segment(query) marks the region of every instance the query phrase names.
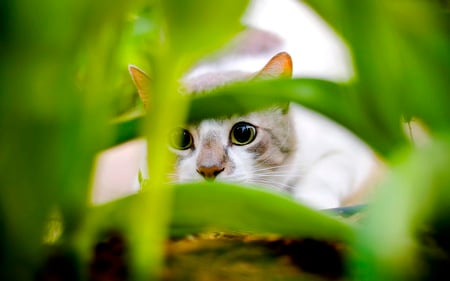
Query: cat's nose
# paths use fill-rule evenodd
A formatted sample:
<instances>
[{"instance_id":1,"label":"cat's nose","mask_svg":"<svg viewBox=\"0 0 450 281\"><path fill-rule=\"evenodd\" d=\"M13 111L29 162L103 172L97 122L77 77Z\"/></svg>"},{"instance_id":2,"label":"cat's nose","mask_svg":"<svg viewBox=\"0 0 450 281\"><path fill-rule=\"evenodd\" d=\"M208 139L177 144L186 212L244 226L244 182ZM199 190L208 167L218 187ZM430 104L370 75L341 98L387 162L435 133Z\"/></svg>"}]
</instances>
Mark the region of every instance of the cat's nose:
<instances>
[{"instance_id":1,"label":"cat's nose","mask_svg":"<svg viewBox=\"0 0 450 281\"><path fill-rule=\"evenodd\" d=\"M197 168L197 172L201 175L207 180L214 180L223 170L224 172L224 167L223 167L215 165L211 166L201 166Z\"/></svg>"}]
</instances>

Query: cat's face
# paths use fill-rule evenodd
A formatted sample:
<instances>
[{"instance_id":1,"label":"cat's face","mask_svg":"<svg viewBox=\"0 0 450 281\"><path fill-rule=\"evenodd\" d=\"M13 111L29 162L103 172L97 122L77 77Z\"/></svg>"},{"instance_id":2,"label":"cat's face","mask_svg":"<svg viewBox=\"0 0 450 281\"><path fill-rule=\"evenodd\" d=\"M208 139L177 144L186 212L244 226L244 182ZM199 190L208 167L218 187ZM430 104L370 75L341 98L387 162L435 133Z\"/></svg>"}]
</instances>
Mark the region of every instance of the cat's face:
<instances>
[{"instance_id":1,"label":"cat's face","mask_svg":"<svg viewBox=\"0 0 450 281\"><path fill-rule=\"evenodd\" d=\"M169 138L169 143L172 151L177 155L172 180L179 182L186 182L204 180L213 180L262 185L279 189L287 189L288 185L285 181L286 166L290 164L296 141L291 119L288 110L277 107L276 107L242 116L234 116L229 118L204 120L197 124L192 124L185 127L175 128ZM284 76L290 76L292 72L292 64L289 54L281 53L272 58L261 71L253 75L249 74L209 75L185 81L184 85L188 91L194 94L199 91L206 91L233 81L255 78L266 78ZM130 66L130 71L144 104L148 101L149 78L137 68Z\"/></svg>"},{"instance_id":2,"label":"cat's face","mask_svg":"<svg viewBox=\"0 0 450 281\"><path fill-rule=\"evenodd\" d=\"M288 165L295 147L294 142L295 137L292 133L290 116L280 108L276 107L244 116L222 119L204 120L198 124L176 129L170 137L171 150L175 152L177 156L173 178L176 182L186 182L202 180L213 180L263 185L284 188L281 178L285 165Z\"/></svg>"}]
</instances>

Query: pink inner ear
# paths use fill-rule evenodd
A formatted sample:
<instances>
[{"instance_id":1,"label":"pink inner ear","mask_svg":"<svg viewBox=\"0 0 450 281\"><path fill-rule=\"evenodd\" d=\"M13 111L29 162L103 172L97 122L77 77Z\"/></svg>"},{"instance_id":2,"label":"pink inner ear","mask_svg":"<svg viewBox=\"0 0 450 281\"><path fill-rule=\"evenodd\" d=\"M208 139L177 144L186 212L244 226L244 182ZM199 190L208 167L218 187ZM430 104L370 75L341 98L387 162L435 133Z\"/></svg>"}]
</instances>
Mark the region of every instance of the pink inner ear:
<instances>
[{"instance_id":1,"label":"pink inner ear","mask_svg":"<svg viewBox=\"0 0 450 281\"><path fill-rule=\"evenodd\" d=\"M271 59L258 74L257 77L267 78L286 77L292 77L292 60L289 54L285 52L281 52L271 58Z\"/></svg>"}]
</instances>

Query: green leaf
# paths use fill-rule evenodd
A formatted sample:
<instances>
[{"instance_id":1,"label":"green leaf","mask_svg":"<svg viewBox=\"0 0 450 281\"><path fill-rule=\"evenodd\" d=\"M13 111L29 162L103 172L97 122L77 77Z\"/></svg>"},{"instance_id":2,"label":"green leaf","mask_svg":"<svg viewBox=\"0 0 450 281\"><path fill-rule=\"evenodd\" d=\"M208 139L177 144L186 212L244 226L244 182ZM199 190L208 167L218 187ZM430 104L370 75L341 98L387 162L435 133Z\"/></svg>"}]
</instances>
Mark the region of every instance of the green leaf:
<instances>
[{"instance_id":1,"label":"green leaf","mask_svg":"<svg viewBox=\"0 0 450 281\"><path fill-rule=\"evenodd\" d=\"M399 121L395 131L389 129L367 112L365 105L361 104L358 97L357 85L351 84L342 84L316 79L293 79L291 80L271 80L237 84L215 90L211 94L199 95L194 96L192 100L189 117L190 122L198 121L203 118L210 118L227 116L233 114L243 114L277 104L283 104L287 102L295 102L317 111L346 127L370 145L382 155L388 155L394 150L406 142Z\"/></svg>"},{"instance_id":2,"label":"green leaf","mask_svg":"<svg viewBox=\"0 0 450 281\"><path fill-rule=\"evenodd\" d=\"M198 0L185 1L169 0L162 1L167 22L168 38L173 54L179 56L183 56L184 61L188 57L192 59L198 59L199 57L220 47L242 28L240 23L240 19L248 3L248 0L222 0L218 1Z\"/></svg>"},{"instance_id":3,"label":"green leaf","mask_svg":"<svg viewBox=\"0 0 450 281\"><path fill-rule=\"evenodd\" d=\"M216 182L199 182L201 183L182 184L174 186L173 195L171 223L170 233L175 236L185 235L213 230L260 234L277 234L289 237L306 237L339 241L350 242L354 239L355 229L347 223L324 212L317 211L302 205L288 196L268 191L264 189ZM99 233L109 230L120 230L126 235L131 235L129 226L141 221L150 214L140 213L140 205L146 204L146 194L141 193L124 198L102 205L91 208L74 241L82 256L86 256Z\"/></svg>"},{"instance_id":4,"label":"green leaf","mask_svg":"<svg viewBox=\"0 0 450 281\"><path fill-rule=\"evenodd\" d=\"M431 1L381 1L377 0L363 1L354 0L337 2L329 1L305 0L309 5L343 37L352 51L358 87L358 98L365 111L384 128L387 134L395 134L398 129L398 123L402 115L414 116L421 119L434 130L449 130L450 114L446 107L450 100L449 92L450 86L447 81L450 71L450 57L449 53L450 43L444 11Z\"/></svg>"},{"instance_id":5,"label":"green leaf","mask_svg":"<svg viewBox=\"0 0 450 281\"><path fill-rule=\"evenodd\" d=\"M211 229L216 230L237 231L246 233L269 234L278 234L288 237L307 237L349 242L353 239L354 229L346 223L330 216L302 205L285 195L267 191L261 188L255 188L223 183L200 182L176 186L173 205L172 226L172 233L176 235L182 235Z\"/></svg>"},{"instance_id":6,"label":"green leaf","mask_svg":"<svg viewBox=\"0 0 450 281\"><path fill-rule=\"evenodd\" d=\"M382 182L377 195L367 212L367 216L359 232L356 247L358 254L354 258L353 270L357 281L364 276L370 276L372 280L412 280L427 279L420 275L425 274L427 269L423 264L433 262L420 255L425 253L419 251L421 242L429 254L432 250L432 243L425 242L423 231L441 231L440 235L448 235L448 226L450 225L447 214L450 206L450 177L447 170L450 165L450 141L449 136L444 137L435 139L425 146L419 149L401 151L396 155L392 170ZM409 271L410 267L418 270ZM435 225L438 221L442 225Z\"/></svg>"},{"instance_id":7,"label":"green leaf","mask_svg":"<svg viewBox=\"0 0 450 281\"><path fill-rule=\"evenodd\" d=\"M360 104L355 92L355 85L349 84L343 84L317 79L293 79L291 80L270 80L239 83L220 88L206 94L192 95L188 118L188 122L197 122L203 119L214 118L221 118L235 114L244 114L279 104L284 104L291 102L300 104L319 112L346 127L370 145L382 155L388 155L394 150L406 142L399 121L396 131L390 131L382 124L371 118L370 114L365 111L365 107ZM126 140L137 136L137 132L129 129L138 129L139 118L120 124L118 129L120 137L118 141Z\"/></svg>"},{"instance_id":8,"label":"green leaf","mask_svg":"<svg viewBox=\"0 0 450 281\"><path fill-rule=\"evenodd\" d=\"M46 222L52 210L59 209L64 220L65 234L70 235L83 215L89 193L94 156L100 146L108 141L109 133L104 125L110 117L111 109L105 104L110 104L112 87L110 81L115 81L117 50L122 32L119 26L123 23L128 8L134 1L112 1L106 5L104 1L51 1L42 2L4 1L0 4L0 57L0 126L2 130L0 141L0 167L3 172L0 190L0 261L0 280L30 280L34 278L36 267L44 263L45 253L42 245Z\"/></svg>"},{"instance_id":9,"label":"green leaf","mask_svg":"<svg viewBox=\"0 0 450 281\"><path fill-rule=\"evenodd\" d=\"M141 117L136 117L122 121L113 123L111 126L111 131L115 132L114 137L111 143L102 149L110 148L108 147L112 146L117 145L133 139L139 137L143 135L141 131L143 120L144 117L140 116Z\"/></svg>"}]
</instances>

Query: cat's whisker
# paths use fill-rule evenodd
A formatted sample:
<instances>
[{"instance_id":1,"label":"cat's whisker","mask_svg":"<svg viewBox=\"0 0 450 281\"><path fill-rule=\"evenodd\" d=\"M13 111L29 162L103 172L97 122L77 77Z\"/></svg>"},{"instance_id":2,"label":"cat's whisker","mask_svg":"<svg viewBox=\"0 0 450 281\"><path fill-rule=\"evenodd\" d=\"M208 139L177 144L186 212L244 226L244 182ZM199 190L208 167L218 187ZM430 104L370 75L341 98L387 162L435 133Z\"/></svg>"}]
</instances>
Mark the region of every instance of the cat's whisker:
<instances>
[{"instance_id":1,"label":"cat's whisker","mask_svg":"<svg viewBox=\"0 0 450 281\"><path fill-rule=\"evenodd\" d=\"M280 182L276 182L268 179L261 178L257 179L256 179L251 182L257 183L261 183L274 185L279 186L288 186L287 184Z\"/></svg>"},{"instance_id":2,"label":"cat's whisker","mask_svg":"<svg viewBox=\"0 0 450 281\"><path fill-rule=\"evenodd\" d=\"M276 166L261 168L257 168L253 171L267 171L267 170L271 171L284 168L289 167L289 165L279 165L281 166Z\"/></svg>"},{"instance_id":3,"label":"cat's whisker","mask_svg":"<svg viewBox=\"0 0 450 281\"><path fill-rule=\"evenodd\" d=\"M261 168L257 168L253 171L255 172L270 171L272 171L285 168L290 167L290 165L277 165L279 166L274 166Z\"/></svg>"},{"instance_id":4,"label":"cat's whisker","mask_svg":"<svg viewBox=\"0 0 450 281\"><path fill-rule=\"evenodd\" d=\"M227 182L238 183L243 183L247 181L249 179L245 176L244 175L240 176L236 176L228 177L226 179Z\"/></svg>"},{"instance_id":5,"label":"cat's whisker","mask_svg":"<svg viewBox=\"0 0 450 281\"><path fill-rule=\"evenodd\" d=\"M265 173L255 173L260 177L285 177L298 176L302 176L304 173L301 171L289 171L285 172L281 171L272 172L268 171L263 172Z\"/></svg>"},{"instance_id":6,"label":"cat's whisker","mask_svg":"<svg viewBox=\"0 0 450 281\"><path fill-rule=\"evenodd\" d=\"M265 188L272 189L270 190L284 191L288 190L292 187L287 184L284 183L267 180L265 180L260 178L258 179L254 179L248 182L248 183L256 185L261 185Z\"/></svg>"},{"instance_id":7,"label":"cat's whisker","mask_svg":"<svg viewBox=\"0 0 450 281\"><path fill-rule=\"evenodd\" d=\"M283 178L294 175L292 174L288 173L290 174L277 174L273 175L271 174L263 175L259 175L259 176L267 178L274 177L281 177Z\"/></svg>"}]
</instances>

